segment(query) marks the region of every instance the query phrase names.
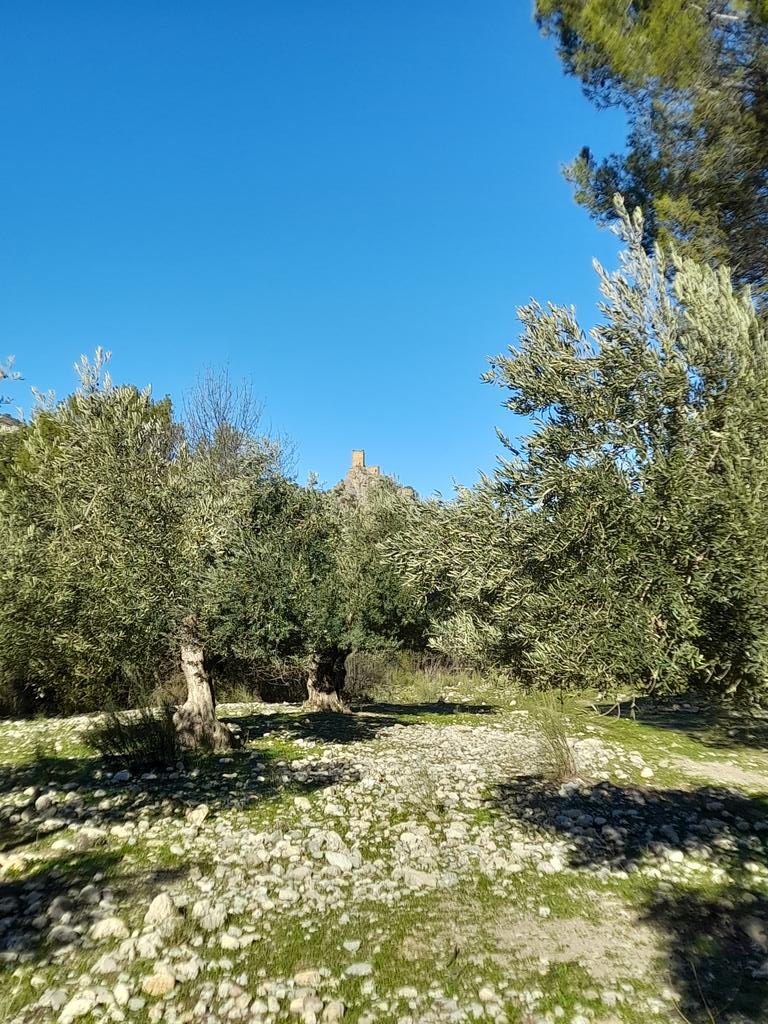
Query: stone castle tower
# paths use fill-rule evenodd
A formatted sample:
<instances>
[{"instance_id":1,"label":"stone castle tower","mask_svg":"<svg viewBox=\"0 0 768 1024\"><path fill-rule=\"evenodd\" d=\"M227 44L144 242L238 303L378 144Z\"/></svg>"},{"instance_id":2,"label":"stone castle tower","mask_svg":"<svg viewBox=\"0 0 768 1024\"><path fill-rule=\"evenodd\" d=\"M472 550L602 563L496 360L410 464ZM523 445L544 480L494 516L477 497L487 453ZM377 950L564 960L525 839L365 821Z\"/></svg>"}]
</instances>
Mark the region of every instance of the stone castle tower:
<instances>
[{"instance_id":1,"label":"stone castle tower","mask_svg":"<svg viewBox=\"0 0 768 1024\"><path fill-rule=\"evenodd\" d=\"M387 486L395 489L415 499L416 493L412 487L403 487L392 478L382 473L379 465L367 466L365 460L365 450L357 449L352 451L351 465L344 477L334 488L334 492L339 493L344 497L359 502L365 502L374 488L381 486Z\"/></svg>"}]
</instances>

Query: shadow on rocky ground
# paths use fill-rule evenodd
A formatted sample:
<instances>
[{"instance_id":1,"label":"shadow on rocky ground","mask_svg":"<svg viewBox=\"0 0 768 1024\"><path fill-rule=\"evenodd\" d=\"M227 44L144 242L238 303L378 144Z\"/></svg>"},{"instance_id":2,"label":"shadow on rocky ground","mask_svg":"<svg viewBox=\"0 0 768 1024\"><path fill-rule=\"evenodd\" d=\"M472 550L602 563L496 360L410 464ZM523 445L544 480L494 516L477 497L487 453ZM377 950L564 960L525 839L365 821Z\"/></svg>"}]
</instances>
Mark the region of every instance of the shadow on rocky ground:
<instances>
[{"instance_id":1,"label":"shadow on rocky ground","mask_svg":"<svg viewBox=\"0 0 768 1024\"><path fill-rule=\"evenodd\" d=\"M223 811L244 811L286 794L299 796L358 777L354 768L339 762L303 760L290 762L267 750L243 751L223 760L214 756L202 758L181 771L149 773L146 777L114 780L115 765L102 758L38 757L23 765L0 767L0 852L7 877L0 881L0 960L15 962L21 953L43 959L66 947L80 943L92 925L110 913L110 907L143 894L148 901L179 874L179 870L124 861L138 839L153 837L153 828L175 818L179 825L174 835L191 850L201 824ZM53 846L32 846L40 840L50 840ZM200 868L200 858L187 862L185 872L193 862Z\"/></svg>"},{"instance_id":2,"label":"shadow on rocky ground","mask_svg":"<svg viewBox=\"0 0 768 1024\"><path fill-rule=\"evenodd\" d=\"M52 860L39 860L25 876L0 880L0 962L14 963L20 958L55 959L57 955L82 942L94 928L102 927L105 933L120 937L125 926L115 915L120 905L129 899L151 899L155 892L182 877L189 871L189 864L181 868L127 869L119 853L101 850L82 853L74 853Z\"/></svg>"},{"instance_id":3,"label":"shadow on rocky ground","mask_svg":"<svg viewBox=\"0 0 768 1024\"><path fill-rule=\"evenodd\" d=\"M382 730L398 725L418 724L418 716L434 714L447 716L463 714L491 715L497 712L491 705L477 705L437 702L433 703L392 704L382 703L361 705L348 713L301 710L293 712L254 713L230 720L239 725L246 740L252 740L276 732L290 738L327 743L345 744L375 739Z\"/></svg>"},{"instance_id":4,"label":"shadow on rocky ground","mask_svg":"<svg viewBox=\"0 0 768 1024\"><path fill-rule=\"evenodd\" d=\"M277 734L286 738L327 743L345 744L374 739L383 730L399 723L396 718L379 715L362 715L358 713L314 712L281 712L265 715L257 713L244 716L236 720L248 741L272 734Z\"/></svg>"},{"instance_id":5,"label":"shadow on rocky ground","mask_svg":"<svg viewBox=\"0 0 768 1024\"><path fill-rule=\"evenodd\" d=\"M722 1024L747 1020L764 1021L768 1015L768 899L758 887L758 875L765 868L768 798L751 798L713 786L687 790L661 790L608 783L591 784L575 781L559 785L539 776L517 778L498 788L494 800L503 810L571 843L571 867L633 872L640 861L656 860L661 870L657 879L646 877L648 888L642 911L643 920L655 926L666 950L670 979L681 994L681 1008L690 1024ZM723 868L718 880L694 868L696 864Z\"/></svg>"},{"instance_id":6,"label":"shadow on rocky ground","mask_svg":"<svg viewBox=\"0 0 768 1024\"><path fill-rule=\"evenodd\" d=\"M499 711L495 706L487 704L471 704L459 702L437 701L438 702L400 704L388 703L363 703L360 709L370 713L376 713L400 716L440 715L447 716L460 714L479 715L493 715Z\"/></svg>"},{"instance_id":7,"label":"shadow on rocky ground","mask_svg":"<svg viewBox=\"0 0 768 1024\"><path fill-rule=\"evenodd\" d=\"M141 777L121 778L118 764L100 757L38 757L24 764L0 767L0 853L8 853L48 836L62 838L76 848L86 848L105 840L107 831L123 824L129 833L141 820L150 824L169 817L186 818L195 828L194 811L204 803L206 817L228 810L244 810L288 792L299 796L350 779L350 767L342 763L314 763L295 765L285 762L274 751L237 751L224 763L216 756L201 758L181 770L151 772Z\"/></svg>"},{"instance_id":8,"label":"shadow on rocky ground","mask_svg":"<svg viewBox=\"0 0 768 1024\"><path fill-rule=\"evenodd\" d=\"M722 706L714 708L700 703L693 697L689 701L684 698L672 705L668 702L662 704L649 698L637 698L633 712L636 720L646 725L663 730L676 731L690 736L707 746L718 749L752 748L761 751L768 751L768 717L747 709L734 708L730 714ZM598 706L598 711L606 715L614 715L629 718L632 710L630 704L626 702L619 705L604 704Z\"/></svg>"}]
</instances>

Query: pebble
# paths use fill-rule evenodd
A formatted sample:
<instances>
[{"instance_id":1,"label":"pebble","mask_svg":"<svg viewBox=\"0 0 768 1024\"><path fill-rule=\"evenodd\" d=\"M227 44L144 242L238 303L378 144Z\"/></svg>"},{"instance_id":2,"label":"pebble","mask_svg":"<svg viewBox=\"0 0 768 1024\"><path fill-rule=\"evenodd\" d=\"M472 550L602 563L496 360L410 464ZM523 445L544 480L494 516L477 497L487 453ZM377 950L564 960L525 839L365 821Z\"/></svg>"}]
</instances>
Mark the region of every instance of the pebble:
<instances>
[{"instance_id":1,"label":"pebble","mask_svg":"<svg viewBox=\"0 0 768 1024\"><path fill-rule=\"evenodd\" d=\"M210 812L210 807L206 804L201 804L187 813L187 819L191 824L198 827L201 826L208 816Z\"/></svg>"},{"instance_id":2,"label":"pebble","mask_svg":"<svg viewBox=\"0 0 768 1024\"><path fill-rule=\"evenodd\" d=\"M164 891L154 897L144 917L144 924L156 926L162 929L171 929L180 920L180 916L170 895Z\"/></svg>"},{"instance_id":3,"label":"pebble","mask_svg":"<svg viewBox=\"0 0 768 1024\"><path fill-rule=\"evenodd\" d=\"M117 1005L119 1006L123 1006L127 1004L130 998L130 989L125 983L120 982L113 988L113 996Z\"/></svg>"},{"instance_id":4,"label":"pebble","mask_svg":"<svg viewBox=\"0 0 768 1024\"><path fill-rule=\"evenodd\" d=\"M73 997L64 1007L59 1018L62 1024L67 1024L71 1021L90 1014L96 1004L96 1000L92 994L84 994Z\"/></svg>"},{"instance_id":5,"label":"pebble","mask_svg":"<svg viewBox=\"0 0 768 1024\"><path fill-rule=\"evenodd\" d=\"M331 1000L325 1007L322 1016L322 1020L328 1024L333 1024L343 1019L345 1012L345 1004L339 1000Z\"/></svg>"},{"instance_id":6,"label":"pebble","mask_svg":"<svg viewBox=\"0 0 768 1024\"><path fill-rule=\"evenodd\" d=\"M294 981L297 987L304 988L304 987L315 988L321 984L322 978L321 971L311 969L298 972L294 977Z\"/></svg>"},{"instance_id":7,"label":"pebble","mask_svg":"<svg viewBox=\"0 0 768 1024\"><path fill-rule=\"evenodd\" d=\"M49 929L48 936L50 942L61 945L69 945L80 940L80 935L75 929L68 925L64 924L58 924Z\"/></svg>"},{"instance_id":8,"label":"pebble","mask_svg":"<svg viewBox=\"0 0 768 1024\"><path fill-rule=\"evenodd\" d=\"M343 852L332 851L326 851L325 857L328 863L333 866L344 872L350 871L353 866L351 858Z\"/></svg>"}]
</instances>

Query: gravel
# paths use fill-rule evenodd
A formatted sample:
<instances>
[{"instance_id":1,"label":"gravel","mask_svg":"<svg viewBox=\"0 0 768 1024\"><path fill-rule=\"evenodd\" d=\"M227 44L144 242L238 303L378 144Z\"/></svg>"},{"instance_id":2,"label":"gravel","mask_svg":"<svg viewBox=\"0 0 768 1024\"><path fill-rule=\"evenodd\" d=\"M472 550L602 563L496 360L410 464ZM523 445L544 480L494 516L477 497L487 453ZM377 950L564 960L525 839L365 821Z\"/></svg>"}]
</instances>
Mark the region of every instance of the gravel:
<instances>
[{"instance_id":1,"label":"gravel","mask_svg":"<svg viewBox=\"0 0 768 1024\"><path fill-rule=\"evenodd\" d=\"M128 868L113 889L96 872L69 885L65 871L43 883L31 878L0 903L0 953L6 964L28 974L42 963L41 985L16 1015L19 1024L74 1021L85 1017L119 1023L139 1014L176 1024L199 1019L269 1024L294 1018L308 1024L343 1020L352 1002L360 1020L409 1024L484 1019L506 1021L505 1007L543 1021L543 990L533 985L498 984L493 957L464 962L461 994L446 995L431 967L422 986L382 977L381 953L389 924L427 900L450 902L481 884L502 907L519 897L518 875L523 871L541 887L578 875L595 883L625 880L630 870L664 884L726 877L734 853L752 850L747 870L756 883L765 883L765 831L726 814L713 791L707 818L682 811L660 816L652 793L625 785L621 805L610 804L610 779L631 772L648 781L654 769L591 736L572 743L582 778L543 788L548 806L525 779L541 768L541 752L526 714L485 717L481 724L390 723L351 743L301 741L298 757L263 761L266 740L240 758L221 758L216 776L178 769L136 778L122 771L67 788L55 779L3 795L0 820L40 830L53 820L63 832L58 849L1 854L4 874L29 871L32 858L111 851L142 869L143 885L132 885ZM299 944L291 971L270 977L260 955L274 930L289 924L301 935L327 935L329 962L307 962ZM534 892L520 912L554 924L553 909ZM403 952L405 965L420 957L431 965L436 953L427 935L423 948ZM280 798L279 810L271 811L263 798L270 785ZM627 850L640 822L644 831L642 850ZM620 1006L625 996L603 992L603 1004ZM179 867L166 870L156 860L161 853ZM89 722L82 718L67 725L75 734ZM14 724L34 737L37 723ZM572 1021L592 1020L581 1012Z\"/></svg>"}]
</instances>

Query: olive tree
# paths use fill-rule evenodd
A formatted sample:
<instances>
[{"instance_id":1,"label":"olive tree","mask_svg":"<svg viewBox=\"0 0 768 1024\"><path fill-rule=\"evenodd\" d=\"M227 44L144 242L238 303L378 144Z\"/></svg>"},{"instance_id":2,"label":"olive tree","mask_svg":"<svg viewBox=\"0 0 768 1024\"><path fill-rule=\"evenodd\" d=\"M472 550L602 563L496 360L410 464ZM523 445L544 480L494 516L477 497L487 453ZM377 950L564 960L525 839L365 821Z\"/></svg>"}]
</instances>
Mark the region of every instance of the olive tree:
<instances>
[{"instance_id":1,"label":"olive tree","mask_svg":"<svg viewBox=\"0 0 768 1024\"><path fill-rule=\"evenodd\" d=\"M309 705L315 709L343 710L346 659L351 652L421 645L425 623L420 608L396 567L384 556L383 541L401 527L406 500L386 489L364 505L341 501L336 494L322 491L313 482L303 487L277 473L262 486L251 491L249 511L209 581L206 624L213 647L220 655L255 664L286 659L304 667Z\"/></svg>"},{"instance_id":2,"label":"olive tree","mask_svg":"<svg viewBox=\"0 0 768 1024\"><path fill-rule=\"evenodd\" d=\"M0 480L0 547L5 551L0 574L0 675L4 681L32 688L40 699L62 710L81 710L128 698L141 683L162 673L167 668L172 621L168 584L178 530L173 482L177 438L168 401L155 402L148 392L129 387L113 388L105 371L106 353L97 352L96 361L79 363L80 387L54 408L38 407L29 422L14 430L14 445L3 447Z\"/></svg>"},{"instance_id":3,"label":"olive tree","mask_svg":"<svg viewBox=\"0 0 768 1024\"><path fill-rule=\"evenodd\" d=\"M518 638L516 632L514 609L520 598L520 532L506 500L501 499L494 485L486 480L475 488L459 487L452 500L437 498L411 503L402 529L385 541L388 556L402 573L410 593L417 596L421 613L428 625L426 630L428 646L458 662L481 667L500 662L509 663L517 657Z\"/></svg>"},{"instance_id":4,"label":"olive tree","mask_svg":"<svg viewBox=\"0 0 768 1024\"><path fill-rule=\"evenodd\" d=\"M643 219L616 204L626 248L616 273L598 269L603 297L598 325L584 332L572 309L532 303L520 310L523 333L518 343L493 360L486 380L503 389L508 410L529 418L530 432L511 441L495 475L449 501L415 505L398 558L429 611L431 645L463 659L502 662L531 684L669 693L695 686L712 695L762 696L768 681L768 339L749 292L733 286L729 273L661 250L645 251Z\"/></svg>"},{"instance_id":5,"label":"olive tree","mask_svg":"<svg viewBox=\"0 0 768 1024\"><path fill-rule=\"evenodd\" d=\"M21 375L14 369L14 358L10 356L2 363L0 363L0 383L7 381L15 382L21 379ZM0 403L6 403L11 400L5 395L0 396Z\"/></svg>"},{"instance_id":6,"label":"olive tree","mask_svg":"<svg viewBox=\"0 0 768 1024\"><path fill-rule=\"evenodd\" d=\"M400 648L422 649L425 641L426 618L417 594L388 554L388 545L397 544L415 500L385 480L361 501L348 501L333 494L323 496L323 508L313 535L308 562L313 567L314 585L306 590L309 658L308 699L313 707L337 710L343 707L347 657L352 653L392 651Z\"/></svg>"},{"instance_id":7,"label":"olive tree","mask_svg":"<svg viewBox=\"0 0 768 1024\"><path fill-rule=\"evenodd\" d=\"M42 698L71 710L102 706L106 699L122 702L140 694L149 681L164 677L180 662L188 693L175 718L182 744L222 749L234 744L232 732L216 719L213 687L207 665L210 585L248 516L253 493L278 463L278 449L272 441L246 432L223 410L208 432L190 436L173 418L170 400L155 401L148 390L113 385L106 370L108 354L98 350L94 361L83 359L78 366L79 388L68 398L51 408L38 408L3 462L0 486L4 513L0 521L0 538L7 553L0 579L0 622L5 640L0 655L1 674L32 686ZM215 398L210 381L199 397L200 409Z\"/></svg>"},{"instance_id":8,"label":"olive tree","mask_svg":"<svg viewBox=\"0 0 768 1024\"><path fill-rule=\"evenodd\" d=\"M225 567L232 565L231 554L243 536L266 525L254 522L253 511L256 506L266 507L259 495L283 471L285 458L281 443L260 431L261 411L248 384L234 385L226 371L208 371L202 376L186 399L181 448L174 467L177 479L176 492L182 503L179 524L180 539L172 584L176 594L176 607L181 663L187 689L186 699L178 708L174 719L182 744L191 747L206 746L220 751L234 745L234 734L217 718L214 685L207 661L216 633L223 634L232 623L217 595Z\"/></svg>"}]
</instances>

